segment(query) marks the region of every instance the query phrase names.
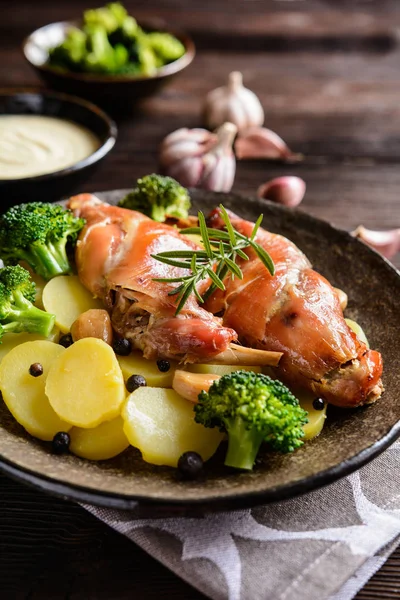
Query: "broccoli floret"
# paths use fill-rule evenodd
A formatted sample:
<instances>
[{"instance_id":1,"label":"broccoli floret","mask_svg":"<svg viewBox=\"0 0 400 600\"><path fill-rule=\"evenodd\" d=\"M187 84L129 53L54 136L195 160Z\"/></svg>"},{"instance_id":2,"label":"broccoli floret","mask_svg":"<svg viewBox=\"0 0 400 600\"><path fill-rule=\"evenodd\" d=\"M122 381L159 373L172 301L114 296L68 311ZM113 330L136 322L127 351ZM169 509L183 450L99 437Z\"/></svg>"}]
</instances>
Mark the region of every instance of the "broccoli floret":
<instances>
[{"instance_id":1,"label":"broccoli floret","mask_svg":"<svg viewBox=\"0 0 400 600\"><path fill-rule=\"evenodd\" d=\"M37 333L47 337L51 332L54 326L56 316L43 311L34 306L35 294L36 287L30 276L29 271L18 265L16 266L11 266L0 269L0 341L4 334L9 332L16 333L24 332Z\"/></svg>"},{"instance_id":2,"label":"broccoli floret","mask_svg":"<svg viewBox=\"0 0 400 600\"><path fill-rule=\"evenodd\" d=\"M187 189L183 187L173 178L156 174L151 174L137 180L135 189L119 202L119 206L141 212L153 219L161 222L165 221L167 217L186 218L191 205L189 193Z\"/></svg>"},{"instance_id":3,"label":"broccoli floret","mask_svg":"<svg viewBox=\"0 0 400 600\"><path fill-rule=\"evenodd\" d=\"M147 34L146 38L148 43L162 63L165 64L179 59L185 52L185 47L178 39L169 33L153 32Z\"/></svg>"},{"instance_id":4,"label":"broccoli floret","mask_svg":"<svg viewBox=\"0 0 400 600\"><path fill-rule=\"evenodd\" d=\"M212 384L208 392L202 391L199 395L199 402L194 406L196 422L208 427L217 427L228 433L228 449L225 461L225 465L241 469L252 470L260 445L265 442L274 450L282 452L290 452L302 445L304 433L302 426L307 422L307 412L301 408L297 399L281 382L265 375L247 371L237 371L224 376Z\"/></svg>"},{"instance_id":5,"label":"broccoli floret","mask_svg":"<svg viewBox=\"0 0 400 600\"><path fill-rule=\"evenodd\" d=\"M99 26L93 26L86 29L88 39L87 44L90 51L84 58L84 69L91 72L108 73L112 74L127 63L129 59L129 53L126 47L118 43L114 48L110 43L105 29Z\"/></svg>"},{"instance_id":6,"label":"broccoli floret","mask_svg":"<svg viewBox=\"0 0 400 600\"><path fill-rule=\"evenodd\" d=\"M123 26L125 21L128 17L128 13L121 3L110 3L104 7L96 9L90 9L84 12L84 25L89 25L98 27L105 29L106 33L110 34L119 28Z\"/></svg>"},{"instance_id":7,"label":"broccoli floret","mask_svg":"<svg viewBox=\"0 0 400 600\"><path fill-rule=\"evenodd\" d=\"M87 37L85 33L79 29L75 28L71 28L67 33L66 37L63 43L49 50L49 58L50 64L67 69L78 71L82 70L82 63L87 51L86 45Z\"/></svg>"},{"instance_id":8,"label":"broccoli floret","mask_svg":"<svg viewBox=\"0 0 400 600\"><path fill-rule=\"evenodd\" d=\"M75 242L78 234L86 222L82 219L75 218L72 211L64 209L61 205L35 202L18 205L13 207L0 217L0 256L6 264L15 264L20 261L24 261L29 264L34 271L46 279L50 279L54 276L71 272L71 266L68 259L66 248L68 241Z\"/></svg>"}]
</instances>

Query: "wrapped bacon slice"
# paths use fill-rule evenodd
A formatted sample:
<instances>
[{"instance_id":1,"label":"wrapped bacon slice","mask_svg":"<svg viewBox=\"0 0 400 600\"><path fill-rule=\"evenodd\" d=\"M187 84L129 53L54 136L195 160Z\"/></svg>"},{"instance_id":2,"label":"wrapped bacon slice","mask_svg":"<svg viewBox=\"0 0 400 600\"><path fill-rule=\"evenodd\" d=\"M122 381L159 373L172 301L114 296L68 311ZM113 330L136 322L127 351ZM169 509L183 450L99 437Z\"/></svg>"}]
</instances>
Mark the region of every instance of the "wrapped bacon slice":
<instances>
[{"instance_id":1,"label":"wrapped bacon slice","mask_svg":"<svg viewBox=\"0 0 400 600\"><path fill-rule=\"evenodd\" d=\"M271 276L252 250L247 250L250 260L239 263L244 276L243 280L225 279L226 291L216 290L205 306L213 313L223 313L223 324L237 332L241 343L254 348L283 352L283 356L277 368L277 376L289 385L306 389L337 406L350 407L370 403L379 398L383 390L381 381L382 359L379 352L368 349L345 322L338 293L323 276L314 271L305 255L288 239L259 228L256 241L268 251L275 265L275 275ZM234 227L242 234L249 236L254 225L231 213L230 219ZM210 216L209 223L212 227L222 229L224 225L217 208Z\"/></svg>"}]
</instances>

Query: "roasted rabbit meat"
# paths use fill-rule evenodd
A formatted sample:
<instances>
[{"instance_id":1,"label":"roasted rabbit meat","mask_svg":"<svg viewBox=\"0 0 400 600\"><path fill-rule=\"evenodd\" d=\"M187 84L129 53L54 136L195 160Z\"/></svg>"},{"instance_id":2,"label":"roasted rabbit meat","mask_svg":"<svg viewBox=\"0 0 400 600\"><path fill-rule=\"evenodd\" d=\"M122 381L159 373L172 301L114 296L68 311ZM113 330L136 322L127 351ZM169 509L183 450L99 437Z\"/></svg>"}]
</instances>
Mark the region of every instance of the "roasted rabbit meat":
<instances>
[{"instance_id":1,"label":"roasted rabbit meat","mask_svg":"<svg viewBox=\"0 0 400 600\"><path fill-rule=\"evenodd\" d=\"M346 324L340 304L338 293L323 276L314 271L305 255L288 239L259 228L256 241L268 251L275 264L275 275L271 276L252 250L246 251L249 257L248 262L240 258L240 266L244 275L244 280L225 278L226 291L217 290L207 302L206 308L215 314L223 314L223 324L236 331L242 343L255 348L284 352L277 369L277 376L291 386L306 389L336 406L351 407L374 402L382 394L382 359L380 353L367 347ZM249 236L254 225L230 212L230 219L233 225L240 233ZM209 225L214 228L222 229L224 225L217 208L210 216Z\"/></svg>"},{"instance_id":2,"label":"roasted rabbit meat","mask_svg":"<svg viewBox=\"0 0 400 600\"><path fill-rule=\"evenodd\" d=\"M167 358L191 362L209 359L229 349L230 343L237 338L236 332L222 324L221 320L199 306L194 296L190 297L179 316L175 316L175 298L167 294L172 288L171 284L155 282L155 278L172 277L182 275L183 270L163 264L152 258L151 254L174 249L186 249L196 247L193 243L180 234L176 228L153 221L141 213L109 205L89 194L83 194L70 199L68 206L77 214L86 219L86 224L79 237L76 250L76 261L80 280L93 294L102 299L110 312L114 331L131 340L134 346L142 350L146 358Z\"/></svg>"}]
</instances>

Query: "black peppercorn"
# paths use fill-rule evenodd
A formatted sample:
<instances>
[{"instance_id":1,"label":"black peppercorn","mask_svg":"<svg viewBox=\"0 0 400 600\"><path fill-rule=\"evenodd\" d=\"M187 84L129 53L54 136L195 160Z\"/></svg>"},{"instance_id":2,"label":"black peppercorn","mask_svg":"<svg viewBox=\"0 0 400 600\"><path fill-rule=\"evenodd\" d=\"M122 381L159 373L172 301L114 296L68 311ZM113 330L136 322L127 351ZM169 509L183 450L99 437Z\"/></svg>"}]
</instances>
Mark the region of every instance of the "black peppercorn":
<instances>
[{"instance_id":1,"label":"black peppercorn","mask_svg":"<svg viewBox=\"0 0 400 600\"><path fill-rule=\"evenodd\" d=\"M115 353L116 354L122 356L128 356L131 352L132 348L131 343L128 339L124 338L118 338L113 341L113 342L112 346Z\"/></svg>"},{"instance_id":2,"label":"black peppercorn","mask_svg":"<svg viewBox=\"0 0 400 600\"><path fill-rule=\"evenodd\" d=\"M158 360L157 362L157 366L160 372L168 372L170 369L170 365L169 361L165 360Z\"/></svg>"},{"instance_id":3,"label":"black peppercorn","mask_svg":"<svg viewBox=\"0 0 400 600\"><path fill-rule=\"evenodd\" d=\"M321 398L315 398L313 401L313 408L316 410L323 410L325 407L325 403L323 399Z\"/></svg>"},{"instance_id":4,"label":"black peppercorn","mask_svg":"<svg viewBox=\"0 0 400 600\"><path fill-rule=\"evenodd\" d=\"M34 363L30 365L29 370L29 374L34 377L38 377L42 375L43 373L43 367L41 363Z\"/></svg>"},{"instance_id":5,"label":"black peppercorn","mask_svg":"<svg viewBox=\"0 0 400 600\"><path fill-rule=\"evenodd\" d=\"M69 451L70 441L70 435L66 432L57 432L53 438L52 443L52 448L54 453L59 455L65 453Z\"/></svg>"},{"instance_id":6,"label":"black peppercorn","mask_svg":"<svg viewBox=\"0 0 400 600\"><path fill-rule=\"evenodd\" d=\"M66 348L70 347L73 343L72 335L69 332L68 334L62 335L59 340L59 344Z\"/></svg>"},{"instance_id":7,"label":"black peppercorn","mask_svg":"<svg viewBox=\"0 0 400 600\"><path fill-rule=\"evenodd\" d=\"M133 392L140 387L148 385L147 384L146 379L141 375L137 374L133 374L135 375L130 376L126 382L126 389L131 393Z\"/></svg>"},{"instance_id":8,"label":"black peppercorn","mask_svg":"<svg viewBox=\"0 0 400 600\"><path fill-rule=\"evenodd\" d=\"M202 473L203 469L203 461L200 455L193 451L188 451L181 455L178 461L178 469L180 473L184 479L193 480L197 478Z\"/></svg>"}]
</instances>

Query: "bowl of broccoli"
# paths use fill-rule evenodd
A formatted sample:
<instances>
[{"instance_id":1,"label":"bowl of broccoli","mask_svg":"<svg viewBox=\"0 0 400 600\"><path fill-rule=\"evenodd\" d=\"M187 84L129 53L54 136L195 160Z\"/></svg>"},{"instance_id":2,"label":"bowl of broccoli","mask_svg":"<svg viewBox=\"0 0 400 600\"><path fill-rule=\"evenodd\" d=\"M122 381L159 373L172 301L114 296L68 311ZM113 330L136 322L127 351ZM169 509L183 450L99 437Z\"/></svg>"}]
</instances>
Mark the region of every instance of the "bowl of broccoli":
<instances>
[{"instance_id":1,"label":"bowl of broccoli","mask_svg":"<svg viewBox=\"0 0 400 600\"><path fill-rule=\"evenodd\" d=\"M90 99L116 113L127 112L133 107L138 99L151 95L161 86L191 63L195 54L194 42L185 34L137 22L118 1L101 8L86 10L80 20L51 23L36 30L27 37L23 44L23 52L28 62L46 83L55 89L75 94Z\"/></svg>"}]
</instances>

